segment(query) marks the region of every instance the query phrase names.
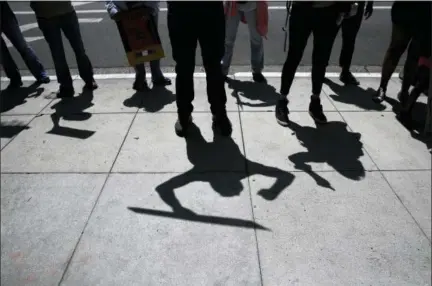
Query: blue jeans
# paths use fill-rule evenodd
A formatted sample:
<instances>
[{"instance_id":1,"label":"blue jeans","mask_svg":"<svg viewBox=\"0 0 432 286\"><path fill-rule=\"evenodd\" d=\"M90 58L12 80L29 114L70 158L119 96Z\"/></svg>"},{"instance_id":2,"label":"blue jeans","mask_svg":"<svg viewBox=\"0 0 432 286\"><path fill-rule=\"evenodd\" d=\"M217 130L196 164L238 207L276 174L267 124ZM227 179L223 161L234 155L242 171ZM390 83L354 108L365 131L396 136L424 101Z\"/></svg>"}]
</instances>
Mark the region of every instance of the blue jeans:
<instances>
[{"instance_id":1,"label":"blue jeans","mask_svg":"<svg viewBox=\"0 0 432 286\"><path fill-rule=\"evenodd\" d=\"M163 76L160 66L160 60L153 60L155 61L150 61L150 68L153 82L155 80L161 79ZM146 72L144 64L143 63L135 66L136 77L136 81L145 81L146 76ZM158 23L158 10L155 10L152 14L155 20L156 26Z\"/></svg>"},{"instance_id":2,"label":"blue jeans","mask_svg":"<svg viewBox=\"0 0 432 286\"><path fill-rule=\"evenodd\" d=\"M0 29L10 41L22 57L25 63L32 74L37 80L47 77L46 71L32 49L25 40L22 34L17 20L14 14L6 2L2 2L1 5L0 25L1 25ZM3 68L8 78L12 81L21 81L21 76L18 68L9 51L3 38L1 38L1 56Z\"/></svg>"},{"instance_id":3,"label":"blue jeans","mask_svg":"<svg viewBox=\"0 0 432 286\"><path fill-rule=\"evenodd\" d=\"M61 89L68 89L73 88L71 74L67 63L62 38L62 31L68 40L75 54L77 62L80 77L85 81L83 82L90 84L93 80L93 69L84 47L80 31L78 19L75 12L76 11L51 18L39 18L37 19L39 27L43 34L50 48L56 72L57 79Z\"/></svg>"}]
</instances>

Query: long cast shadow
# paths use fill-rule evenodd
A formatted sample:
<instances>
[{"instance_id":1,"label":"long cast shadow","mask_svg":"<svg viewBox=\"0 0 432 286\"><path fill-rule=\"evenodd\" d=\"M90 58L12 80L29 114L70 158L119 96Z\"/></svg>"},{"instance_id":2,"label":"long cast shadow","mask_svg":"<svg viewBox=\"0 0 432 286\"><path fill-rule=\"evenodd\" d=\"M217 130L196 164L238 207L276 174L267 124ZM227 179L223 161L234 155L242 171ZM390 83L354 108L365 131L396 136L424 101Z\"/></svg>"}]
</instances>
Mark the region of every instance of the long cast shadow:
<instances>
[{"instance_id":1,"label":"long cast shadow","mask_svg":"<svg viewBox=\"0 0 432 286\"><path fill-rule=\"evenodd\" d=\"M275 200L281 192L293 182L294 175L277 168L263 165L249 160L244 157L239 148L232 138L221 137L215 134L213 142L206 142L199 129L195 124L192 124L189 131L189 135L186 140L187 155L189 160L193 165L192 169L174 177L156 187L156 190L163 201L173 209L172 216L189 219L196 218L196 214L187 208L182 206L175 194L175 190L191 183L199 181L209 183L213 190L223 197L231 197L240 195L243 189L242 180L253 175L262 175L275 178L276 182L269 188L260 190L258 194L267 200ZM239 163L247 166L246 172L231 172L220 179L213 174L205 171L211 165L213 169L224 168L227 166L239 164ZM245 225L243 220L225 218L205 217L201 216L200 220L211 223L215 221L220 224L229 224L234 226ZM255 223L249 222L250 227Z\"/></svg>"},{"instance_id":2,"label":"long cast shadow","mask_svg":"<svg viewBox=\"0 0 432 286\"><path fill-rule=\"evenodd\" d=\"M180 219L189 221L214 224L227 226L247 228L254 228L268 231L269 229L257 223L251 221L239 219L222 217L210 216L195 214L191 212L181 212L183 213L175 212L169 212L157 210L141 208L132 207L128 207L128 209L136 213L156 216L165 217L176 219Z\"/></svg>"},{"instance_id":3,"label":"long cast shadow","mask_svg":"<svg viewBox=\"0 0 432 286\"><path fill-rule=\"evenodd\" d=\"M57 135L75 138L80 139L86 139L93 135L96 131L87 130L75 129L77 128L64 127L60 125L60 119L62 118L67 121L83 121L87 120L92 116L91 113L85 112L86 109L94 105L92 102L93 98L93 91L84 89L78 96L71 98L63 99L51 107L51 109L55 109L55 113L51 114L51 119L53 123L53 128L46 133Z\"/></svg>"},{"instance_id":4,"label":"long cast shadow","mask_svg":"<svg viewBox=\"0 0 432 286\"><path fill-rule=\"evenodd\" d=\"M326 125L318 128L314 128L306 126L304 127L294 122L290 122L289 128L293 130L298 139L307 150L306 152L301 152L288 156L289 160L293 162L296 168L309 174L316 182L320 186L334 190L331 183L312 170L312 168L308 163L316 162L319 163L326 163L332 167L338 172L345 177L354 180L359 180L365 177L365 170L359 159L364 154L362 149L363 145L360 140L361 136L360 133L356 133L350 132L347 128L347 124L343 122L330 122Z\"/></svg>"}]
</instances>

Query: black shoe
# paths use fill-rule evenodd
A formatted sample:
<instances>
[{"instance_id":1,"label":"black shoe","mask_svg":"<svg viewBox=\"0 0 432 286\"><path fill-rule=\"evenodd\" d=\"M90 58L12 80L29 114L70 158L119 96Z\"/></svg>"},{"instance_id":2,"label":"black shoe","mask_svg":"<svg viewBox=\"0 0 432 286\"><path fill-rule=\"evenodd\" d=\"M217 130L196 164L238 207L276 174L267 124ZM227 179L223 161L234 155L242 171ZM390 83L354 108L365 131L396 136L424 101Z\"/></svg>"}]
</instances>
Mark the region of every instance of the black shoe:
<instances>
[{"instance_id":1,"label":"black shoe","mask_svg":"<svg viewBox=\"0 0 432 286\"><path fill-rule=\"evenodd\" d=\"M289 120L288 116L289 112L288 107L288 100L286 99L279 99L276 105L275 110L275 114L277 122L281 125L286 127L287 126L289 125Z\"/></svg>"},{"instance_id":2,"label":"black shoe","mask_svg":"<svg viewBox=\"0 0 432 286\"><path fill-rule=\"evenodd\" d=\"M320 98L318 97L314 97L314 95L311 99L311 101L309 107L309 113L310 115L316 123L320 124L324 124L327 123L327 119L323 112L323 110L322 106L320 102Z\"/></svg>"},{"instance_id":3,"label":"black shoe","mask_svg":"<svg viewBox=\"0 0 432 286\"><path fill-rule=\"evenodd\" d=\"M11 80L9 84L6 89L10 90L11 89L15 89L20 88L23 84L23 83L21 79L19 80Z\"/></svg>"},{"instance_id":4,"label":"black shoe","mask_svg":"<svg viewBox=\"0 0 432 286\"><path fill-rule=\"evenodd\" d=\"M133 85L133 89L140 92L144 92L149 90L149 89L148 85L146 81L135 81Z\"/></svg>"},{"instance_id":5,"label":"black shoe","mask_svg":"<svg viewBox=\"0 0 432 286\"><path fill-rule=\"evenodd\" d=\"M98 88L98 87L97 83L93 80L90 82L85 83L84 88L84 89L89 90L94 90Z\"/></svg>"},{"instance_id":6,"label":"black shoe","mask_svg":"<svg viewBox=\"0 0 432 286\"><path fill-rule=\"evenodd\" d=\"M154 86L167 86L172 84L170 83L172 83L170 79L165 77L162 77L152 81Z\"/></svg>"},{"instance_id":7,"label":"black shoe","mask_svg":"<svg viewBox=\"0 0 432 286\"><path fill-rule=\"evenodd\" d=\"M220 115L215 115L213 116L213 120L212 127L214 131L218 131L222 136L230 136L232 133L232 126L230 121L225 112L224 114Z\"/></svg>"},{"instance_id":8,"label":"black shoe","mask_svg":"<svg viewBox=\"0 0 432 286\"><path fill-rule=\"evenodd\" d=\"M386 92L383 88L379 88L374 94L372 100L376 103L381 103L385 100L386 96Z\"/></svg>"},{"instance_id":9,"label":"black shoe","mask_svg":"<svg viewBox=\"0 0 432 286\"><path fill-rule=\"evenodd\" d=\"M409 97L409 93L407 92L402 92L402 91L398 93L397 97L399 101L402 106L405 106Z\"/></svg>"},{"instance_id":10,"label":"black shoe","mask_svg":"<svg viewBox=\"0 0 432 286\"><path fill-rule=\"evenodd\" d=\"M339 77L340 81L345 84L348 85L358 85L360 84L358 80L356 79L352 73L348 71L349 72L342 72Z\"/></svg>"},{"instance_id":11,"label":"black shoe","mask_svg":"<svg viewBox=\"0 0 432 286\"><path fill-rule=\"evenodd\" d=\"M267 81L265 77L264 77L262 73L253 73L253 81L259 83L266 83Z\"/></svg>"},{"instance_id":12,"label":"black shoe","mask_svg":"<svg viewBox=\"0 0 432 286\"><path fill-rule=\"evenodd\" d=\"M192 122L192 116L189 115L186 119L183 119L179 117L175 124L175 132L177 136L181 137L185 137L187 133L187 131L189 127Z\"/></svg>"},{"instance_id":13,"label":"black shoe","mask_svg":"<svg viewBox=\"0 0 432 286\"><path fill-rule=\"evenodd\" d=\"M57 90L56 97L61 99L66 98L72 98L74 96L74 92L75 93L73 88L60 88L58 92Z\"/></svg>"},{"instance_id":14,"label":"black shoe","mask_svg":"<svg viewBox=\"0 0 432 286\"><path fill-rule=\"evenodd\" d=\"M50 78L47 76L37 79L36 83L39 84L45 84L50 83Z\"/></svg>"}]
</instances>

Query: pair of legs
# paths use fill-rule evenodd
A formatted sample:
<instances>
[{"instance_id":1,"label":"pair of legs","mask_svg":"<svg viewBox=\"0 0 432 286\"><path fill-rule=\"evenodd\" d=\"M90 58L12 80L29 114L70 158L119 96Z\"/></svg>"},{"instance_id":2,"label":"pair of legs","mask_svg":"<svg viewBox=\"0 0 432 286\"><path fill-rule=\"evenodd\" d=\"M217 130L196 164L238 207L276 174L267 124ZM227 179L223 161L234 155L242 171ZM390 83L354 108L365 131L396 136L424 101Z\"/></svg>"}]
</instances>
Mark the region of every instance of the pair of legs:
<instances>
[{"instance_id":1,"label":"pair of legs","mask_svg":"<svg viewBox=\"0 0 432 286\"><path fill-rule=\"evenodd\" d=\"M66 58L62 38L62 31L68 40L75 54L77 62L80 77L84 80L87 88L93 89L97 87L93 78L93 70L92 65L86 53L80 31L78 19L75 11L73 12L49 18L39 18L37 19L39 27L43 34L49 46L52 56L56 72L57 79L60 85L60 90L58 95L68 97L73 95L73 88L72 79Z\"/></svg>"},{"instance_id":2,"label":"pair of legs","mask_svg":"<svg viewBox=\"0 0 432 286\"><path fill-rule=\"evenodd\" d=\"M257 30L257 10L255 9L250 11L240 11L239 9L235 15L226 15L226 19L225 23L226 27L225 44L225 51L222 62L222 71L225 76L228 74L232 59L233 51L235 43L238 27L243 16L246 21L248 26L249 31L251 54L251 60L252 72L256 79L261 75L264 65L264 55L263 40L261 36Z\"/></svg>"},{"instance_id":3,"label":"pair of legs","mask_svg":"<svg viewBox=\"0 0 432 286\"><path fill-rule=\"evenodd\" d=\"M276 116L279 123L284 126L288 125L288 119L287 98L295 76L295 73L300 62L309 37L312 32L313 35L312 74L312 97L309 112L316 122L325 123L326 119L323 113L319 98L325 77L326 67L327 67L337 30L337 18L340 12L333 6L322 8L313 8L293 5L290 19L289 34L289 48L287 58L283 66L280 92L281 98L276 107Z\"/></svg>"},{"instance_id":4,"label":"pair of legs","mask_svg":"<svg viewBox=\"0 0 432 286\"><path fill-rule=\"evenodd\" d=\"M380 85L373 101L381 102L385 99L388 83L402 55L409 45L407 56L404 66L401 93L407 93L415 75L415 73L418 57L418 47L415 40L413 42L413 31L404 25L392 23L392 32L390 44L387 50L382 66Z\"/></svg>"},{"instance_id":5,"label":"pair of legs","mask_svg":"<svg viewBox=\"0 0 432 286\"><path fill-rule=\"evenodd\" d=\"M224 52L224 45L225 33L224 24L225 16L222 2L204 2L199 1L187 2L178 2L174 1L168 3L168 25L169 35L172 47L172 52L173 58L176 63L176 100L179 120L176 126L176 131L179 136L183 136L189 124L191 114L193 110L192 102L194 98L194 80L195 58L197 43L199 42L201 49L203 64L206 73L208 101L209 101L214 118L214 123L220 127L222 132L226 134L231 133L231 126L226 114L226 95L224 77L222 73L221 62Z\"/></svg>"},{"instance_id":6,"label":"pair of legs","mask_svg":"<svg viewBox=\"0 0 432 286\"><path fill-rule=\"evenodd\" d=\"M150 61L150 69L152 77L152 80L155 85L168 85L172 82L167 78L165 78L161 70L160 65L160 60ZM139 90L146 89L147 87L146 76L146 72L145 68L144 63L142 63L135 66L135 74L136 74L135 78L134 89ZM158 25L158 11L157 9L153 11L152 15L155 22L156 26Z\"/></svg>"},{"instance_id":7,"label":"pair of legs","mask_svg":"<svg viewBox=\"0 0 432 286\"><path fill-rule=\"evenodd\" d=\"M25 40L19 27L19 24L13 12L7 2L1 2L1 15L0 20L1 30L20 54L28 68L37 81L41 83L45 83L49 82L49 78L43 66L32 49ZM11 86L22 86L21 76L18 68L9 51L3 38L1 38L1 58L3 67L7 76L11 81Z\"/></svg>"},{"instance_id":8,"label":"pair of legs","mask_svg":"<svg viewBox=\"0 0 432 286\"><path fill-rule=\"evenodd\" d=\"M357 14L352 17L343 20L340 28L342 31L342 46L341 53L339 59L339 64L342 69L340 77L341 81L347 84L353 84L358 85L359 83L350 72L351 63L355 47L356 38L362 22L365 6L365 2L359 2L358 7Z\"/></svg>"}]
</instances>

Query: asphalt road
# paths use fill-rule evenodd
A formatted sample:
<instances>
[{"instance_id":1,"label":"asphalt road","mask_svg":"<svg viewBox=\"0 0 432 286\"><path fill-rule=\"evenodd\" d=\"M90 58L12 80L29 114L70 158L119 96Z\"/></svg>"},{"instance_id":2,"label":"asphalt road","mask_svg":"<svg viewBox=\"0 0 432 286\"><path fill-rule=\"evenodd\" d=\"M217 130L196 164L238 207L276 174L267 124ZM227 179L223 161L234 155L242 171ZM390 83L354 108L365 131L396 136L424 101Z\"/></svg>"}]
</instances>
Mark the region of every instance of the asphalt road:
<instances>
[{"instance_id":1,"label":"asphalt road","mask_svg":"<svg viewBox=\"0 0 432 286\"><path fill-rule=\"evenodd\" d=\"M119 68L128 66L124 50L116 26L105 11L104 2L86 2L77 4L76 9L81 20L80 27L87 52L95 68ZM359 66L380 66L390 39L391 29L390 10L391 2L376 2L374 13L371 18L363 23L357 39L356 49L352 65ZM284 34L281 29L284 24L286 13L284 9L278 9L273 7L283 7L285 2L270 2L269 18L270 18L268 38L265 42L265 64L271 66L281 66L286 58L283 49ZM10 2L11 7L16 13L20 25L26 29L24 36L30 38L30 44L47 69L52 69L53 65L50 53L47 45L43 38L33 38L42 36L36 25L36 21L28 2ZM248 32L245 24L239 26L232 66L248 66L250 61L250 52ZM173 66L170 43L167 28L165 3L161 3L161 8L159 24L159 30L167 58L162 61L163 66ZM330 66L337 66L341 45L340 35L338 35L333 49ZM312 37L310 37L301 65L306 66L311 66ZM71 68L76 68L76 63L70 46L66 44L67 57ZM27 69L15 49L11 48L12 53L21 69ZM200 52L197 52L197 66L201 65Z\"/></svg>"}]
</instances>

